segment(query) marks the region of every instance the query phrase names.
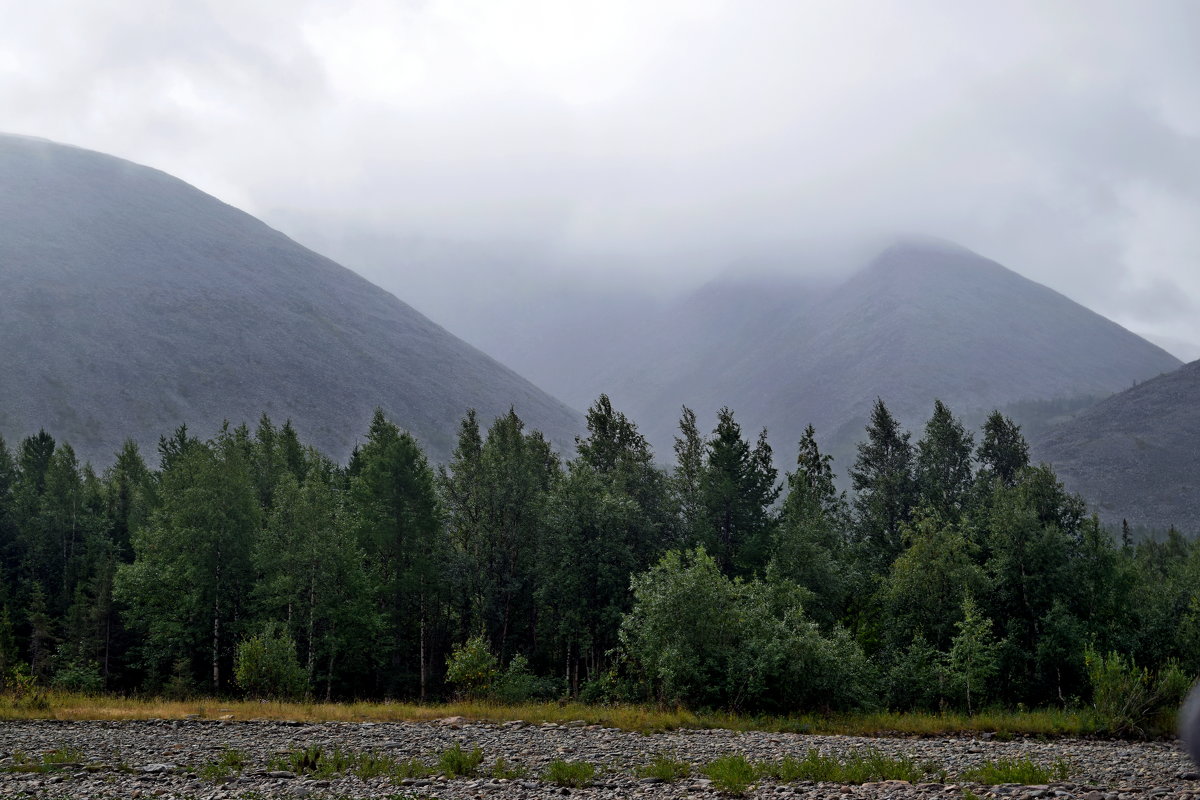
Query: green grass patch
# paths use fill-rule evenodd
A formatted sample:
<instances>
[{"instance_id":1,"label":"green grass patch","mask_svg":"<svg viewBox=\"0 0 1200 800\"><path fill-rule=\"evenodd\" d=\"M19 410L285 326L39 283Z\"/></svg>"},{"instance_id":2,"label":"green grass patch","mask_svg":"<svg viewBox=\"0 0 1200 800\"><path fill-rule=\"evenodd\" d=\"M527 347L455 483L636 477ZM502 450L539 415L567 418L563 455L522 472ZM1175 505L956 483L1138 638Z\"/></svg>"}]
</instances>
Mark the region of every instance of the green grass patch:
<instances>
[{"instance_id":1,"label":"green grass patch","mask_svg":"<svg viewBox=\"0 0 1200 800\"><path fill-rule=\"evenodd\" d=\"M855 784L886 780L899 780L917 782L931 774L941 774L936 764L920 764L907 757L891 757L877 751L853 752L841 759L822 755L813 747L802 760L791 757L775 762L767 762L759 765L760 773L781 782L813 781Z\"/></svg>"},{"instance_id":2,"label":"green grass patch","mask_svg":"<svg viewBox=\"0 0 1200 800\"><path fill-rule=\"evenodd\" d=\"M511 764L501 757L494 762L488 771L490 777L500 779L514 779L523 778L528 776L528 769L520 765Z\"/></svg>"},{"instance_id":3,"label":"green grass patch","mask_svg":"<svg viewBox=\"0 0 1200 800\"><path fill-rule=\"evenodd\" d=\"M636 777L643 778L655 778L667 782L671 782L688 777L691 773L691 766L686 762L676 760L668 756L660 754L650 764L640 767L635 770Z\"/></svg>"},{"instance_id":4,"label":"green grass patch","mask_svg":"<svg viewBox=\"0 0 1200 800\"><path fill-rule=\"evenodd\" d=\"M14 751L10 757L10 763L5 771L12 772L43 773L80 765L85 757L83 751L73 748L60 748L43 753L40 757L33 757L23 751Z\"/></svg>"},{"instance_id":5,"label":"green grass patch","mask_svg":"<svg viewBox=\"0 0 1200 800\"><path fill-rule=\"evenodd\" d=\"M1009 783L1028 785L1039 785L1068 779L1070 766L1060 758L1050 765L1037 764L1028 757L1020 759L1000 759L993 761L988 761L977 767L963 772L959 778L977 783L993 785Z\"/></svg>"},{"instance_id":6,"label":"green grass patch","mask_svg":"<svg viewBox=\"0 0 1200 800\"><path fill-rule=\"evenodd\" d=\"M588 762L556 760L550 763L542 775L542 780L551 783L561 786L575 788L582 788L590 784L595 775L595 767Z\"/></svg>"},{"instance_id":7,"label":"green grass patch","mask_svg":"<svg viewBox=\"0 0 1200 800\"><path fill-rule=\"evenodd\" d=\"M743 796L747 793L752 783L758 778L759 770L742 755L736 754L717 759L706 764L701 768L701 772L711 780L714 788L723 793L738 796Z\"/></svg>"},{"instance_id":8,"label":"green grass patch","mask_svg":"<svg viewBox=\"0 0 1200 800\"><path fill-rule=\"evenodd\" d=\"M222 752L215 760L205 763L195 770L199 779L216 782L240 774L246 764L248 759L242 751L230 748Z\"/></svg>"},{"instance_id":9,"label":"green grass patch","mask_svg":"<svg viewBox=\"0 0 1200 800\"><path fill-rule=\"evenodd\" d=\"M438 765L440 772L448 778L471 777L475 776L483 760L483 750L477 747L470 751L464 750L460 744L456 744L451 748L443 751L439 758Z\"/></svg>"}]
</instances>

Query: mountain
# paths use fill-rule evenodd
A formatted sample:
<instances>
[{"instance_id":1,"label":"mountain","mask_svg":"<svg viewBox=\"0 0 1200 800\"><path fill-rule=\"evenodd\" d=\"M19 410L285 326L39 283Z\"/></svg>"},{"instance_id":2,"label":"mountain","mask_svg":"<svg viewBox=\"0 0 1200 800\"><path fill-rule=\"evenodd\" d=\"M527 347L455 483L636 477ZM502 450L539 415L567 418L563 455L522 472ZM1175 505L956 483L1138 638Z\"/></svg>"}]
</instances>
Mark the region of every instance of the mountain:
<instances>
[{"instance_id":1,"label":"mountain","mask_svg":"<svg viewBox=\"0 0 1200 800\"><path fill-rule=\"evenodd\" d=\"M1119 526L1124 519L1132 526L1164 530L1172 526L1190 534L1200 533L1200 383L1200 360L1116 394L1055 428L1033 443L1033 457L1050 463L1068 488L1083 495L1105 522Z\"/></svg>"},{"instance_id":2,"label":"mountain","mask_svg":"<svg viewBox=\"0 0 1200 800\"><path fill-rule=\"evenodd\" d=\"M844 471L876 397L882 397L895 414L918 433L938 397L972 424L994 408L1063 404L1085 405L1178 366L1180 362L1165 351L1056 292L964 248L940 241L904 240L887 248L851 277L833 286L763 277L753 288L723 283L706 287L638 331L626 333L623 358L602 360L592 391L608 390L615 404L636 419L661 453L668 456L681 404L693 408L706 426L723 404L733 408L745 429L767 427L784 465L804 427L811 422Z\"/></svg>"},{"instance_id":3,"label":"mountain","mask_svg":"<svg viewBox=\"0 0 1200 800\"><path fill-rule=\"evenodd\" d=\"M0 311L0 431L11 443L41 427L72 444L82 456L106 464L127 435L148 447L183 422L199 435L211 435L224 419L254 423L264 410L278 423L290 417L302 438L335 457L345 459L378 405L399 424L413 432L436 461L449 457L460 418L473 407L485 423L512 408L561 447L568 447L582 426L580 415L501 364L447 332L392 295L345 268L305 248L256 219L164 173L106 155L28 137L0 136L0 275L6 295Z\"/></svg>"}]
</instances>

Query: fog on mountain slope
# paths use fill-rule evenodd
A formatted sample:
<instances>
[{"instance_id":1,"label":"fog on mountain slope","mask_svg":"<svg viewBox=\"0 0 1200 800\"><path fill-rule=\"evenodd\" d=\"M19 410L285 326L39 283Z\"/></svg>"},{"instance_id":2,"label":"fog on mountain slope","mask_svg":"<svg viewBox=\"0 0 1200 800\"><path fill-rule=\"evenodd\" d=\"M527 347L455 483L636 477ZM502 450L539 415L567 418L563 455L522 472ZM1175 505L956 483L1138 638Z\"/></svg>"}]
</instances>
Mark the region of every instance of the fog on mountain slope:
<instances>
[{"instance_id":1,"label":"fog on mountain slope","mask_svg":"<svg viewBox=\"0 0 1200 800\"><path fill-rule=\"evenodd\" d=\"M1108 525L1119 526L1126 520L1131 526L1165 530L1172 526L1190 535L1200 533L1200 386L1200 360L1115 395L1033 441L1033 456L1051 463L1067 487L1082 494Z\"/></svg>"},{"instance_id":2,"label":"fog on mountain slope","mask_svg":"<svg viewBox=\"0 0 1200 800\"><path fill-rule=\"evenodd\" d=\"M702 426L711 427L720 406L731 406L746 430L767 426L780 464L787 465L804 426L811 423L843 473L875 398L880 396L907 426L922 426L938 397L972 424L994 408L1011 409L1019 421L1036 421L1045 410L1030 401L1053 401L1062 406L1085 406L1137 382L1177 368L1180 362L1165 351L1067 298L969 250L944 242L909 238L891 245L851 278L841 281L764 276L716 281L653 314L591 330L590 355L578 365L542 375L546 389L579 404L603 391L642 427L663 461L669 460L681 405L695 409ZM553 358L557 340L573 334L559 332L553 337L530 339L521 363ZM513 322L516 326L536 324L537 312ZM595 315L577 321L577 327L594 324Z\"/></svg>"},{"instance_id":3,"label":"fog on mountain slope","mask_svg":"<svg viewBox=\"0 0 1200 800\"><path fill-rule=\"evenodd\" d=\"M474 407L485 422L514 406L527 424L546 433L559 447L569 447L582 422L579 415L506 367L458 339L382 289L245 214L161 172L93 152L24 137L0 136L0 272L7 298L0 310L0 370L0 432L11 442L42 427L73 444L82 456L107 464L123 437L131 436L147 447L182 423L201 436L213 435L223 420L254 422L264 410L278 423L290 417L303 437L337 458L346 458L377 405L399 424L413 432L436 460L448 457L460 417Z\"/></svg>"}]
</instances>

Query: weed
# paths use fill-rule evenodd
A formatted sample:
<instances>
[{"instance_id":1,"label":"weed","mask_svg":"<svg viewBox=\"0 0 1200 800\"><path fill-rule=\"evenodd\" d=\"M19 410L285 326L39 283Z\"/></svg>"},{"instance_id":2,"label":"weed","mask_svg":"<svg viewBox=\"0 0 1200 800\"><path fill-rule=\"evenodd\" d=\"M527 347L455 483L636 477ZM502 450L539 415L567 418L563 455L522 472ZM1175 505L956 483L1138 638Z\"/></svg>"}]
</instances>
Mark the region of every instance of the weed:
<instances>
[{"instance_id":1,"label":"weed","mask_svg":"<svg viewBox=\"0 0 1200 800\"><path fill-rule=\"evenodd\" d=\"M394 768L391 774L394 779L398 780L408 778L422 778L431 774L432 770L424 763L418 759L414 758L396 763Z\"/></svg>"},{"instance_id":2,"label":"weed","mask_svg":"<svg viewBox=\"0 0 1200 800\"><path fill-rule=\"evenodd\" d=\"M197 775L200 779L216 782L240 773L248 760L244 753L235 749L227 749L214 761L202 765L197 771Z\"/></svg>"},{"instance_id":3,"label":"weed","mask_svg":"<svg viewBox=\"0 0 1200 800\"><path fill-rule=\"evenodd\" d=\"M782 782L819 781L849 784L859 784L871 781L890 780L901 780L915 782L929 774L938 772L937 764L919 764L906 757L892 758L872 749L864 753L852 752L842 760L829 756L823 756L815 748L809 750L803 759L788 757L781 761L764 763L759 766L760 773Z\"/></svg>"},{"instance_id":4,"label":"weed","mask_svg":"<svg viewBox=\"0 0 1200 800\"><path fill-rule=\"evenodd\" d=\"M991 785L1009 783L1028 785L1044 784L1054 780L1065 780L1069 774L1069 765L1061 759L1049 766L1038 765L1027 756L1021 759L1001 759L994 761L988 761L977 767L963 772L961 778L978 783Z\"/></svg>"},{"instance_id":5,"label":"weed","mask_svg":"<svg viewBox=\"0 0 1200 800\"><path fill-rule=\"evenodd\" d=\"M483 759L482 749L476 748L469 752L464 750L459 743L444 751L439 758L439 769L447 778L466 777L474 777Z\"/></svg>"},{"instance_id":6,"label":"weed","mask_svg":"<svg viewBox=\"0 0 1200 800\"><path fill-rule=\"evenodd\" d=\"M566 787L583 788L591 782L595 775L595 767L591 764L586 762L555 760L548 765L542 776L543 781Z\"/></svg>"},{"instance_id":7,"label":"weed","mask_svg":"<svg viewBox=\"0 0 1200 800\"><path fill-rule=\"evenodd\" d=\"M503 757L499 757L492 766L489 771L491 777L499 779L514 779L526 777L528 774L528 769L523 766L509 764Z\"/></svg>"},{"instance_id":8,"label":"weed","mask_svg":"<svg viewBox=\"0 0 1200 800\"><path fill-rule=\"evenodd\" d=\"M642 778L655 778L667 782L671 782L690 776L691 768L687 762L677 761L668 756L660 754L649 764L638 768L635 772L636 776Z\"/></svg>"},{"instance_id":9,"label":"weed","mask_svg":"<svg viewBox=\"0 0 1200 800\"><path fill-rule=\"evenodd\" d=\"M392 777L396 772L399 765L393 757L385 753L371 751L357 754L353 759L353 771L360 779L365 780L383 776Z\"/></svg>"},{"instance_id":10,"label":"weed","mask_svg":"<svg viewBox=\"0 0 1200 800\"><path fill-rule=\"evenodd\" d=\"M982 798L968 788L963 789L962 800L982 800Z\"/></svg>"},{"instance_id":11,"label":"weed","mask_svg":"<svg viewBox=\"0 0 1200 800\"><path fill-rule=\"evenodd\" d=\"M83 752L73 748L59 748L42 754L41 758L35 759L23 751L14 751L11 755L11 762L7 769L8 772L43 773L78 765L84 758Z\"/></svg>"},{"instance_id":12,"label":"weed","mask_svg":"<svg viewBox=\"0 0 1200 800\"><path fill-rule=\"evenodd\" d=\"M717 759L704 765L701 770L712 782L713 787L719 791L727 794L739 796L745 795L758 774L756 768L743 755L737 754Z\"/></svg>"}]
</instances>

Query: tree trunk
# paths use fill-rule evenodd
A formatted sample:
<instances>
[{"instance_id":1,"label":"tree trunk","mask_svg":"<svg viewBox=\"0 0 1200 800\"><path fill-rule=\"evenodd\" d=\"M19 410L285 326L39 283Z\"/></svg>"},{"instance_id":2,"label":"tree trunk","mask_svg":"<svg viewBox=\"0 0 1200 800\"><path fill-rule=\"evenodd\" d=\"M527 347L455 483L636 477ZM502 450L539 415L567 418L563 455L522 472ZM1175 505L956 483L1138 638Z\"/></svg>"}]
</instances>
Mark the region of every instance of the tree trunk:
<instances>
[{"instance_id":1,"label":"tree trunk","mask_svg":"<svg viewBox=\"0 0 1200 800\"><path fill-rule=\"evenodd\" d=\"M219 594L214 600L213 620L212 631L212 674L213 688L214 692L218 692L220 685L219 652L220 622L219 623L220 605Z\"/></svg>"}]
</instances>

